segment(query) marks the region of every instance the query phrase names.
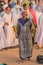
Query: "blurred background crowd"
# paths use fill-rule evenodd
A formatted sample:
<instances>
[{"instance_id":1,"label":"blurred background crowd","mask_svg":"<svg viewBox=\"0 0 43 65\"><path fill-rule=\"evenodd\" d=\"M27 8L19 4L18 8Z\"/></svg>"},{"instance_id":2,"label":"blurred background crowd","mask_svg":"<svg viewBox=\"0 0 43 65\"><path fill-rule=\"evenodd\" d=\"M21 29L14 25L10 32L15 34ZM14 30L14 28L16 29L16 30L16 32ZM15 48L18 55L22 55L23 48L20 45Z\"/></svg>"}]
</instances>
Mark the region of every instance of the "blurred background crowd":
<instances>
[{"instance_id":1,"label":"blurred background crowd","mask_svg":"<svg viewBox=\"0 0 43 65\"><path fill-rule=\"evenodd\" d=\"M0 50L4 49L2 48L7 48L17 46L19 45L18 38L16 38L17 34L17 27L18 19L21 18L22 18L23 14L22 15L23 11L26 11L27 15L27 17L31 19L33 23L32 30L31 29L32 40L32 44L37 44L38 48L39 48L43 47L43 0L0 0ZM25 15L25 14L24 13L24 15Z\"/></svg>"}]
</instances>

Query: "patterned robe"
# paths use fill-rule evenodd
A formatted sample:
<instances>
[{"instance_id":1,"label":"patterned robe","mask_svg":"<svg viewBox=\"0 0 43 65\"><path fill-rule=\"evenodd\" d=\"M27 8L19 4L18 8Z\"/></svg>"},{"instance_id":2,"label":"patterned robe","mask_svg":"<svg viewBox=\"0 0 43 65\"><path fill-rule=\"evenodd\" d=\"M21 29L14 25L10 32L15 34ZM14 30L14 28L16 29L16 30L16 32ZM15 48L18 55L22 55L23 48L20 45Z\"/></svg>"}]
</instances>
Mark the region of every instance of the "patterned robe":
<instances>
[{"instance_id":1,"label":"patterned robe","mask_svg":"<svg viewBox=\"0 0 43 65\"><path fill-rule=\"evenodd\" d=\"M27 18L23 24L23 22L21 18L18 20L18 26L17 24L18 32L18 36L19 42L19 46L20 58L24 59L32 56L32 39L30 31L31 33L30 29L33 27L31 27L32 25L32 21L31 23L30 19Z\"/></svg>"}]
</instances>

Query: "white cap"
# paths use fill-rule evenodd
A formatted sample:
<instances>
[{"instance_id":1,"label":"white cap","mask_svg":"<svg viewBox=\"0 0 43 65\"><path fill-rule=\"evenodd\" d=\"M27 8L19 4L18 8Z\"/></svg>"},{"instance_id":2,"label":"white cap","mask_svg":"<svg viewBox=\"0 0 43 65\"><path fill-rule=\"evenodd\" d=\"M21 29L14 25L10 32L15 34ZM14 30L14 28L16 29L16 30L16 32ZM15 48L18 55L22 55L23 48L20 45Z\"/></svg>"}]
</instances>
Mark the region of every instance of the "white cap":
<instances>
[{"instance_id":1,"label":"white cap","mask_svg":"<svg viewBox=\"0 0 43 65\"><path fill-rule=\"evenodd\" d=\"M4 11L7 6L8 8L8 4L4 4L6 5L3 5L3 6Z\"/></svg>"}]
</instances>

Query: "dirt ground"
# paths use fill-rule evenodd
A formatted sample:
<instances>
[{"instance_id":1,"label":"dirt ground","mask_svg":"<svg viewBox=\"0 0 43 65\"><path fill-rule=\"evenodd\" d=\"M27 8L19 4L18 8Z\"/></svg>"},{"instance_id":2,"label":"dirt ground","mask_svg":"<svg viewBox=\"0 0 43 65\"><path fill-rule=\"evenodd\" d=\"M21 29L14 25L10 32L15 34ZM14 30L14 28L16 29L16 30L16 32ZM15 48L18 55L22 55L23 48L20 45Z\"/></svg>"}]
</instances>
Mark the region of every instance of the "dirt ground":
<instances>
[{"instance_id":1,"label":"dirt ground","mask_svg":"<svg viewBox=\"0 0 43 65\"><path fill-rule=\"evenodd\" d=\"M19 58L19 49L18 48L12 48L13 49L3 50L3 51L0 51L0 63L6 63L7 65L41 65L41 64L39 64L36 62L37 55L43 54L43 49L41 48L41 49L35 49L35 48L33 48L33 56L31 57L30 61L27 61L27 60L23 61ZM43 64L42 65L43 65Z\"/></svg>"}]
</instances>

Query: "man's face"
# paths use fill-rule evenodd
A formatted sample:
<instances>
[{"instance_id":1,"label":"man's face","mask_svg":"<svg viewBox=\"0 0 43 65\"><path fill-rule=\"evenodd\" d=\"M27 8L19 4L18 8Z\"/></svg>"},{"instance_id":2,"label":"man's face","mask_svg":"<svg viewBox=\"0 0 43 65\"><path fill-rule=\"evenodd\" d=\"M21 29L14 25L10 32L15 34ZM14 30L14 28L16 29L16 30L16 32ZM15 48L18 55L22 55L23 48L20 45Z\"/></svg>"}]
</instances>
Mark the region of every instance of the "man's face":
<instances>
[{"instance_id":1,"label":"man's face","mask_svg":"<svg viewBox=\"0 0 43 65\"><path fill-rule=\"evenodd\" d=\"M28 8L27 4L24 8L24 10L27 10Z\"/></svg>"},{"instance_id":2,"label":"man's face","mask_svg":"<svg viewBox=\"0 0 43 65\"><path fill-rule=\"evenodd\" d=\"M9 6L7 9L8 14L9 12L10 14L11 9Z\"/></svg>"},{"instance_id":3,"label":"man's face","mask_svg":"<svg viewBox=\"0 0 43 65\"><path fill-rule=\"evenodd\" d=\"M18 1L17 4L20 5L20 1Z\"/></svg>"},{"instance_id":4,"label":"man's face","mask_svg":"<svg viewBox=\"0 0 43 65\"><path fill-rule=\"evenodd\" d=\"M27 14L28 13L24 12L23 11L22 16L25 20L27 18Z\"/></svg>"},{"instance_id":5,"label":"man's face","mask_svg":"<svg viewBox=\"0 0 43 65\"><path fill-rule=\"evenodd\" d=\"M33 8L33 4L31 2L30 8Z\"/></svg>"}]
</instances>

